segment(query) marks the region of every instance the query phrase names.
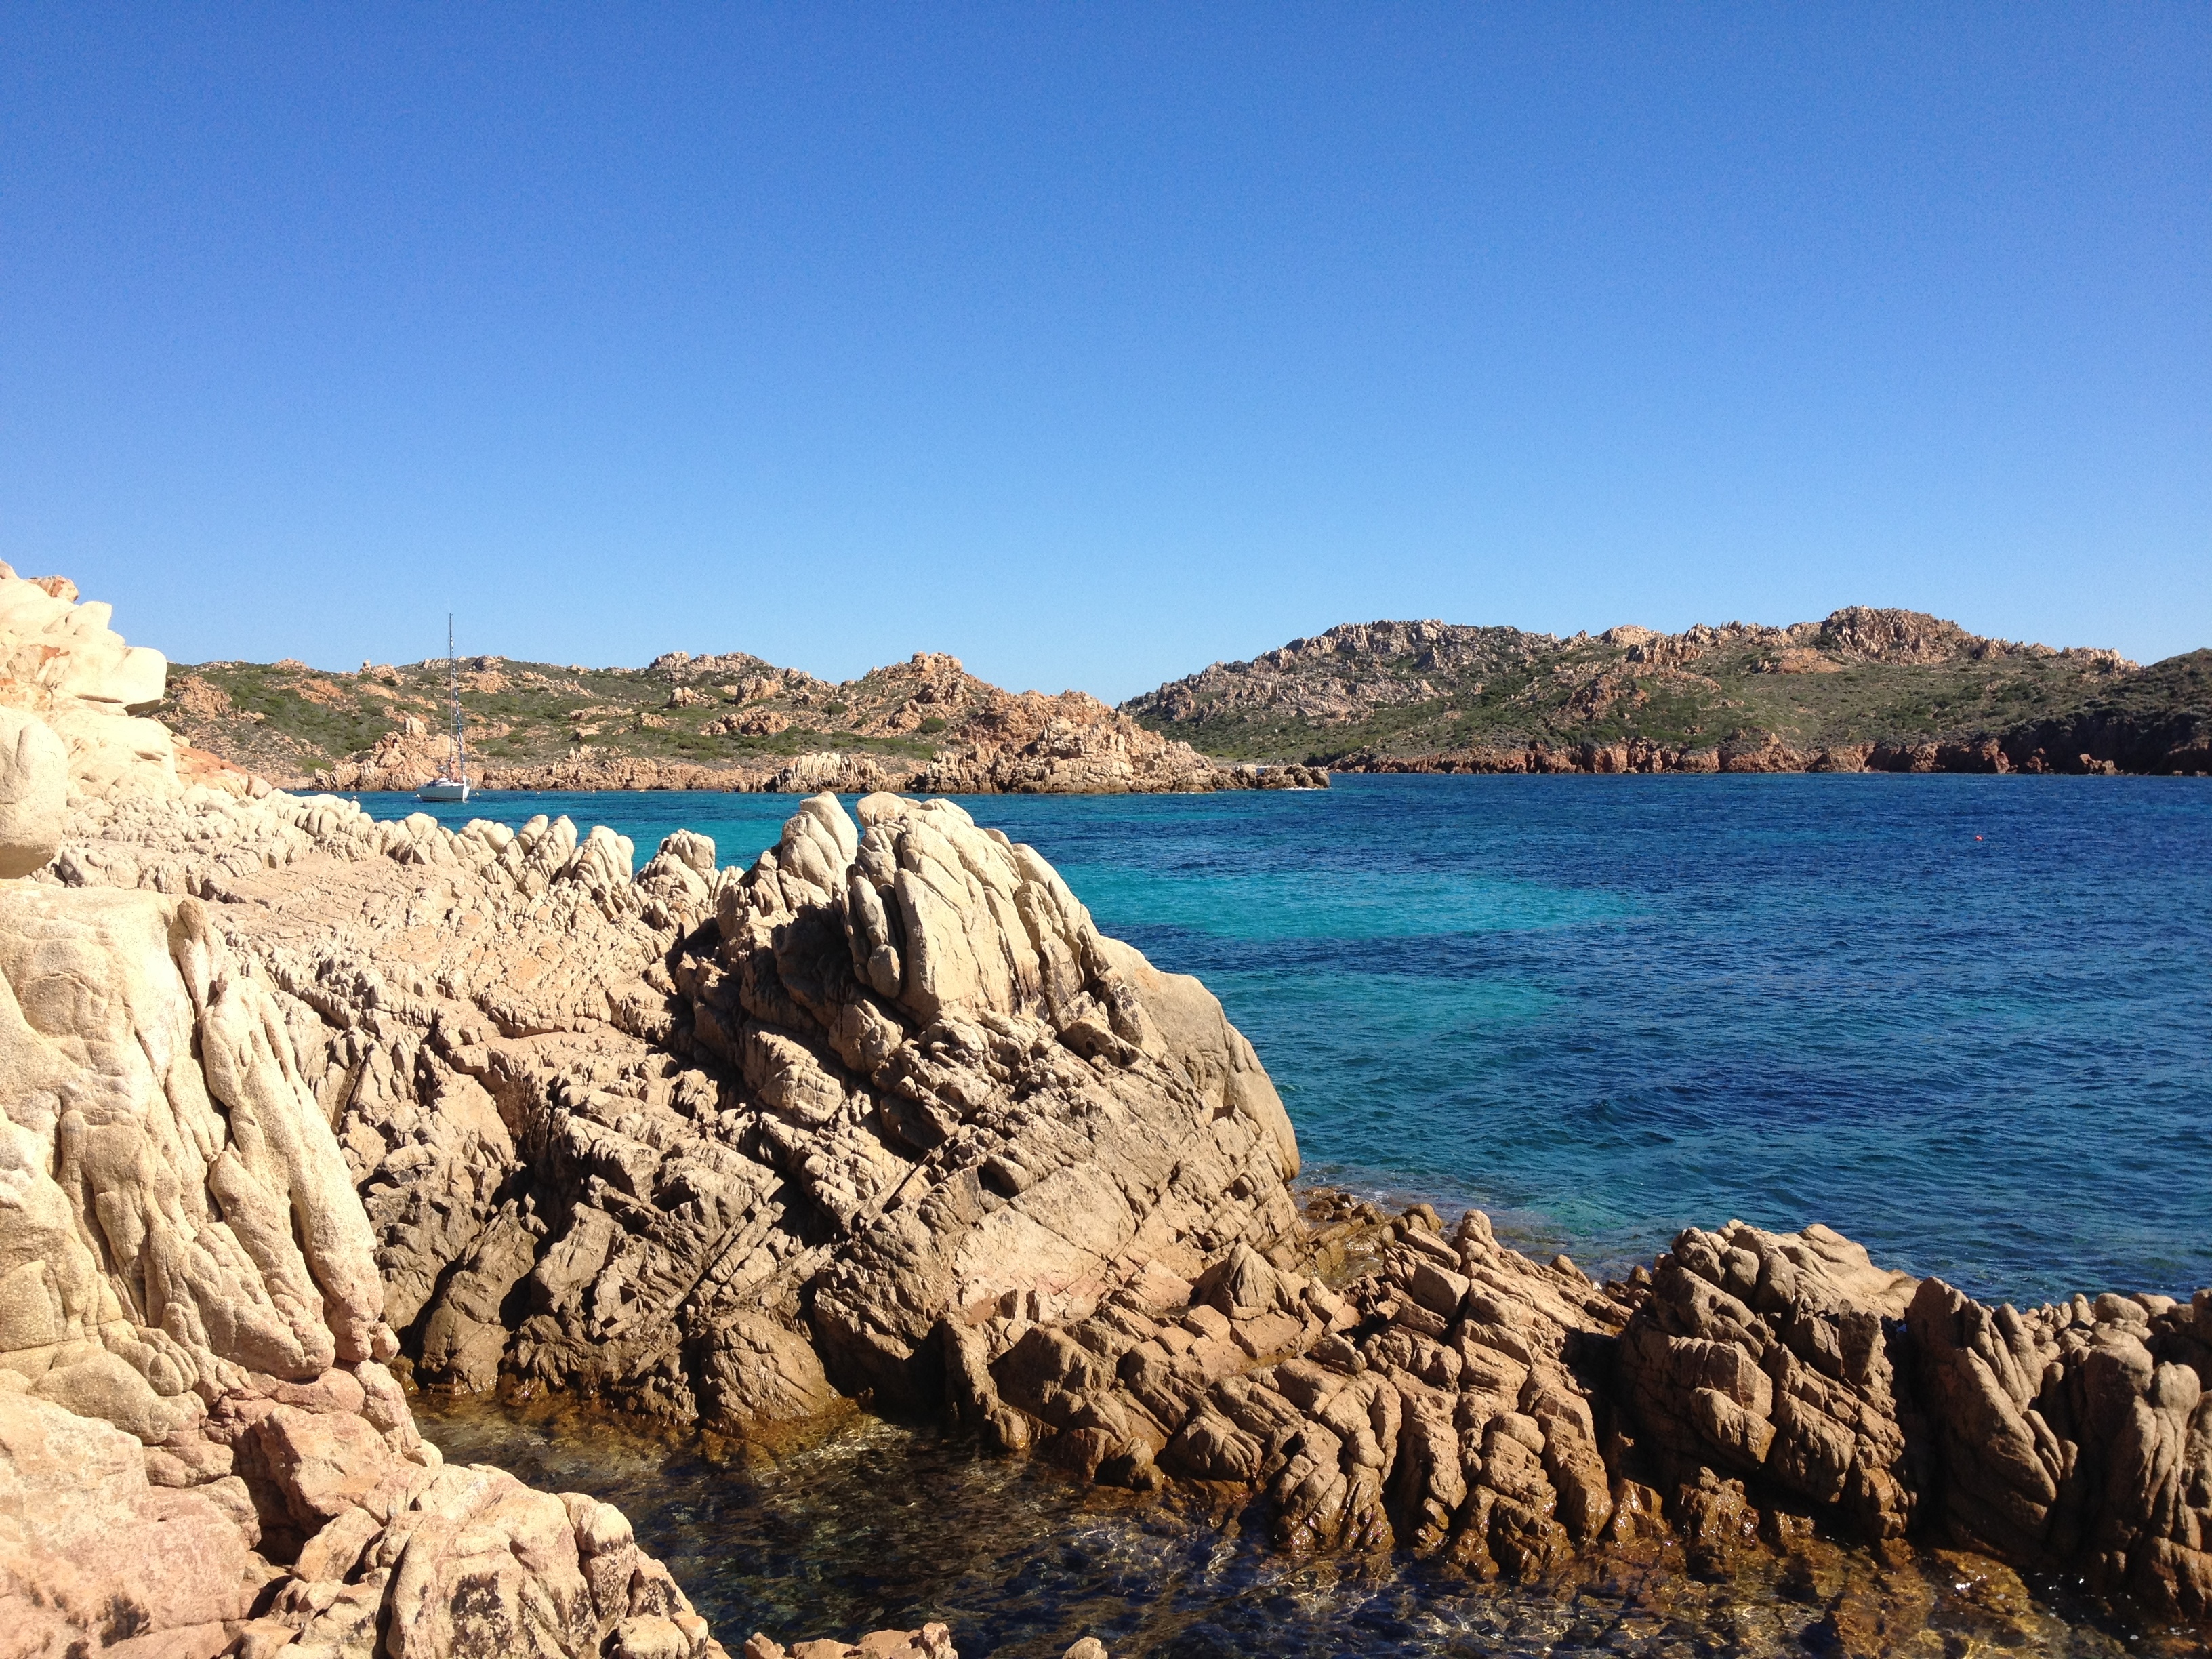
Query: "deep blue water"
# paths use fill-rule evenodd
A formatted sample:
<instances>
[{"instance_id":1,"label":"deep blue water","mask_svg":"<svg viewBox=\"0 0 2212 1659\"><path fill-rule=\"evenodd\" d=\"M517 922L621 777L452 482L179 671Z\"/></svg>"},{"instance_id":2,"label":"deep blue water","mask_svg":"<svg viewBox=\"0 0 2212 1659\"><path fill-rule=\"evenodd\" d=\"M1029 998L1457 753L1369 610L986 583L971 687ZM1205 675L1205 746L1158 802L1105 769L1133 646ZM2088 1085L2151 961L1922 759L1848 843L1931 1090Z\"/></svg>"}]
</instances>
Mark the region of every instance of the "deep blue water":
<instances>
[{"instance_id":1,"label":"deep blue water","mask_svg":"<svg viewBox=\"0 0 2212 1659\"><path fill-rule=\"evenodd\" d=\"M2212 781L2186 779L1852 776L1341 778L1330 792L1192 796L967 798L968 809L1054 861L1101 923L1165 967L1200 975L1255 1044L1286 1099L1312 1176L1394 1196L1486 1207L1529 1243L1604 1268L1651 1256L1684 1224L1826 1223L1868 1244L1878 1260L2015 1301L2110 1288L2186 1291L2212 1281ZM421 808L409 797L361 796L380 817L430 809L448 823L558 811L632 836L643 859L677 826L714 835L724 861L745 862L775 839L795 799L740 794L487 795L465 807Z\"/></svg>"}]
</instances>

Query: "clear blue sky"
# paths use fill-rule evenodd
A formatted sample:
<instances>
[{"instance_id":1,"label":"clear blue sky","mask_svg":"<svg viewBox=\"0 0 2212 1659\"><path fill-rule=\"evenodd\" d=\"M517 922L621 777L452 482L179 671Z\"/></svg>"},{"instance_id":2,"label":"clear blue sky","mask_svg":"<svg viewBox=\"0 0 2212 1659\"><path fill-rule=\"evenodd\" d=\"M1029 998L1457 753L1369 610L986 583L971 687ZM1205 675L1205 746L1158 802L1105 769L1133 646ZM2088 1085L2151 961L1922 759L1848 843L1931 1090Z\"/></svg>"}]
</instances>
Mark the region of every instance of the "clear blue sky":
<instances>
[{"instance_id":1,"label":"clear blue sky","mask_svg":"<svg viewBox=\"0 0 2212 1659\"><path fill-rule=\"evenodd\" d=\"M456 609L464 650L599 664L738 647L838 678L932 647L1001 683L1121 696L1345 620L1424 616L1551 629L1814 617L1854 601L1933 610L1988 634L2116 646L2144 660L2212 642L2212 9L2203 5L1431 6L0 6L0 557L115 600L124 631L183 660L293 655L330 667L434 654Z\"/></svg>"}]
</instances>

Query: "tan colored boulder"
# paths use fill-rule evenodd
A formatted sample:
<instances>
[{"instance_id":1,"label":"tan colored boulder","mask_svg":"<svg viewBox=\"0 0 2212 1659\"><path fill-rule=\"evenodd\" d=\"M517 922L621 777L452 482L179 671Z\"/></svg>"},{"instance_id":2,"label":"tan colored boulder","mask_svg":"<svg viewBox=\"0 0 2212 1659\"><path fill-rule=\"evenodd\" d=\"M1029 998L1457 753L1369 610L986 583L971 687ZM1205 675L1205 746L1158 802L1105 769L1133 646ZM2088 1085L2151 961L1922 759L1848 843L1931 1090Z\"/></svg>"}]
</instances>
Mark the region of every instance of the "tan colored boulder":
<instances>
[{"instance_id":1,"label":"tan colored boulder","mask_svg":"<svg viewBox=\"0 0 2212 1659\"><path fill-rule=\"evenodd\" d=\"M702 1418L731 1425L797 1422L823 1416L840 1407L841 1398L828 1380L818 1356L803 1335L775 1320L757 1316L738 1316L716 1328L703 1367Z\"/></svg>"},{"instance_id":2,"label":"tan colored boulder","mask_svg":"<svg viewBox=\"0 0 2212 1659\"><path fill-rule=\"evenodd\" d=\"M1902 1536L1912 1522L1917 1502L1906 1466L1906 1438L1898 1422L1899 1391L1881 1325L1903 1311L1916 1286L1910 1276L1874 1267L1863 1249L1816 1224L1796 1235L1774 1235L1734 1222L1720 1234L1686 1230L1652 1276L1651 1294L1622 1340L1622 1369L1633 1413L1651 1438L1683 1458L1735 1476L1761 1475L1871 1539Z\"/></svg>"},{"instance_id":3,"label":"tan colored boulder","mask_svg":"<svg viewBox=\"0 0 2212 1659\"><path fill-rule=\"evenodd\" d=\"M156 650L130 647L109 627L112 607L100 603L76 604L74 586L55 579L24 580L0 563L0 707L37 714L64 747L72 796L103 797L114 793L175 795L179 790L173 738L155 721L142 718L161 702L167 674L167 661Z\"/></svg>"},{"instance_id":4,"label":"tan colored boulder","mask_svg":"<svg viewBox=\"0 0 2212 1659\"><path fill-rule=\"evenodd\" d=\"M219 1506L194 1492L149 1486L143 1451L137 1441L107 1425L0 1386L0 1651L56 1656L87 1650L111 1634L203 1627L245 1618L268 1571Z\"/></svg>"},{"instance_id":5,"label":"tan colored boulder","mask_svg":"<svg viewBox=\"0 0 2212 1659\"><path fill-rule=\"evenodd\" d=\"M48 1331L38 1370L80 1367L58 1343L94 1340L132 1367L155 1395L180 1399L198 1382L231 1379L236 1368L311 1377L338 1358L367 1359L378 1341L380 1300L369 1235L327 1122L299 1079L265 986L238 970L193 900L21 885L0 892L0 1060L16 1084L0 1134L10 1139L35 1218L47 1314L19 1301L9 1322L28 1336ZM110 1368L107 1382L72 1383L88 1410L97 1395L133 1413ZM60 1200L57 1187L84 1190L86 1223ZM101 1253L116 1265L111 1281L95 1266Z\"/></svg>"},{"instance_id":6,"label":"tan colored boulder","mask_svg":"<svg viewBox=\"0 0 2212 1659\"><path fill-rule=\"evenodd\" d=\"M300 1534L312 1539L330 1523L362 1504L391 1474L398 1460L381 1435L362 1418L345 1412L314 1413L281 1404L256 1420L247 1437L256 1469L281 1492Z\"/></svg>"},{"instance_id":7,"label":"tan colored boulder","mask_svg":"<svg viewBox=\"0 0 2212 1659\"><path fill-rule=\"evenodd\" d=\"M65 747L41 720L20 710L0 707L0 878L24 877L52 861L63 840L66 812L69 757Z\"/></svg>"},{"instance_id":8,"label":"tan colored boulder","mask_svg":"<svg viewBox=\"0 0 2212 1659\"><path fill-rule=\"evenodd\" d=\"M148 713L161 701L167 662L157 650L130 647L109 627L113 607L103 603L77 603L75 585L52 579L25 580L0 562L0 703L37 711L81 705L119 714Z\"/></svg>"}]
</instances>

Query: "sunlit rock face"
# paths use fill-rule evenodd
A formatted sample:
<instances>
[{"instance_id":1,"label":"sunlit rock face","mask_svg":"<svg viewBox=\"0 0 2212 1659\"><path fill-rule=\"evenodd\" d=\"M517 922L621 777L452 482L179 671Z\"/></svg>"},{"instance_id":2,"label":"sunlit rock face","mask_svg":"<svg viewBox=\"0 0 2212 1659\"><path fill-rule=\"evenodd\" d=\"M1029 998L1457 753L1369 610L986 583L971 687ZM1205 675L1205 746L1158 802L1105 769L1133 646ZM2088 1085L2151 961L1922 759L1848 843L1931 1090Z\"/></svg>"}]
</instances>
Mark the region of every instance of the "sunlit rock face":
<instances>
[{"instance_id":1,"label":"sunlit rock face","mask_svg":"<svg viewBox=\"0 0 2212 1659\"><path fill-rule=\"evenodd\" d=\"M222 793L179 783L167 734L130 711L161 696L161 657L125 647L64 582L26 583L0 570L0 1651L58 1656L124 1642L169 1655L276 1650L422 1655L720 1653L663 1569L638 1553L622 1516L586 1498L536 1493L495 1468L449 1468L421 1437L387 1363L398 1356L372 1227L326 1109L303 1073L284 996L213 921L214 872L270 866L326 828L341 839L355 824L262 791Z\"/></svg>"}]
</instances>

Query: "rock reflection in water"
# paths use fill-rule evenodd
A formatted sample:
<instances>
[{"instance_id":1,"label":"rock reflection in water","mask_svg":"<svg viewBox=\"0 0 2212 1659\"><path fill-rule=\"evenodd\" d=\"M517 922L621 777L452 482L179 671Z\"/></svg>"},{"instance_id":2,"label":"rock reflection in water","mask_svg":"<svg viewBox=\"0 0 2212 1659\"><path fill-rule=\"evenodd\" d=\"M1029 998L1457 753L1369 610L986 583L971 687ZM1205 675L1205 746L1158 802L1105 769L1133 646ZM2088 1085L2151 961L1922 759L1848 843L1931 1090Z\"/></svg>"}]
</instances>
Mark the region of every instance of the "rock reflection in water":
<instances>
[{"instance_id":1,"label":"rock reflection in water","mask_svg":"<svg viewBox=\"0 0 2212 1659\"><path fill-rule=\"evenodd\" d=\"M1571 1584L1543 1588L1469 1586L1407 1561L1285 1561L1231 1525L1214 1528L1115 1489L1081 1486L1039 1465L986 1455L931 1430L860 1418L822 1438L773 1451L690 1434L666 1434L562 1401L423 1397L415 1403L422 1430L454 1461L494 1463L546 1490L582 1490L618 1505L732 1649L756 1629L787 1641L945 1620L968 1659L1017 1654L1054 1659L1080 1635L1097 1634L1120 1659L1211 1659L1212 1656L1543 1655L1588 1651L1629 1656L1779 1655L1814 1653L2166 1655L2203 1652L2200 1638L2184 1632L2125 1631L2081 1606L2030 1593L2009 1571L1977 1559L1926 1553L1893 1566L1816 1542L1716 1579L1691 1575L1677 1554L1644 1566L1611 1565Z\"/></svg>"}]
</instances>

